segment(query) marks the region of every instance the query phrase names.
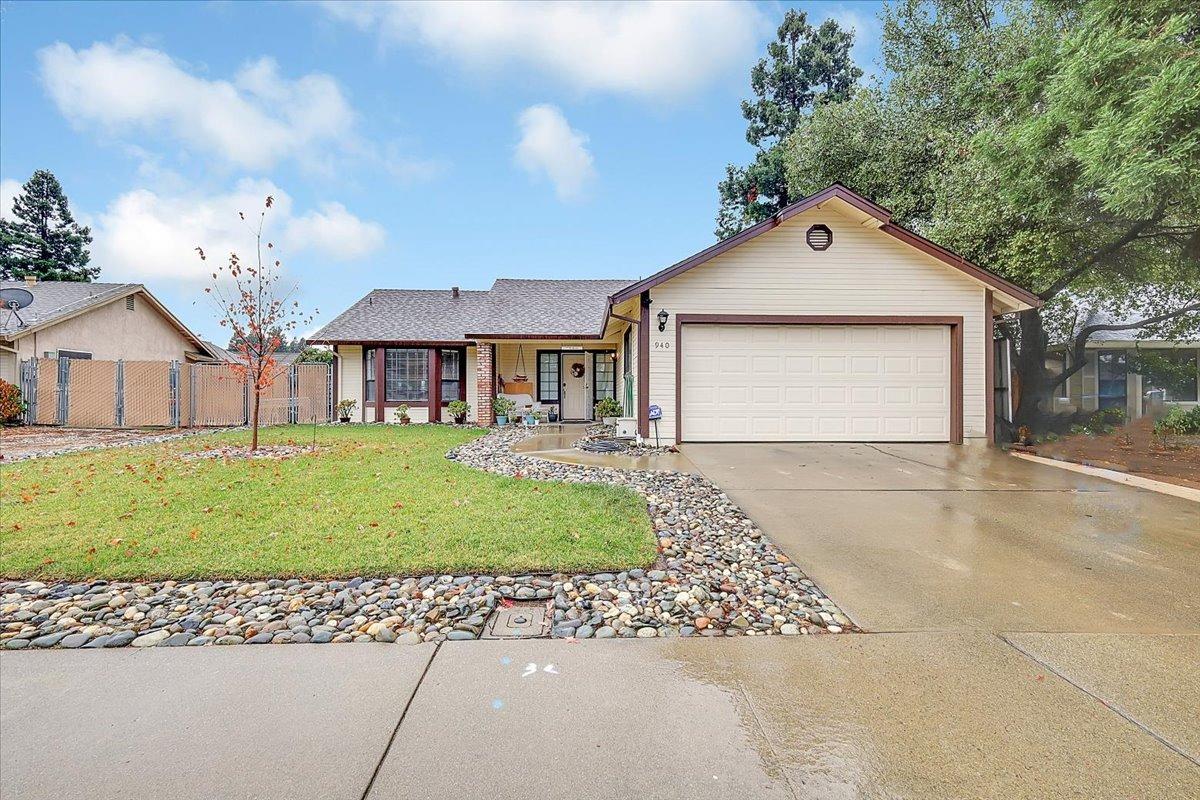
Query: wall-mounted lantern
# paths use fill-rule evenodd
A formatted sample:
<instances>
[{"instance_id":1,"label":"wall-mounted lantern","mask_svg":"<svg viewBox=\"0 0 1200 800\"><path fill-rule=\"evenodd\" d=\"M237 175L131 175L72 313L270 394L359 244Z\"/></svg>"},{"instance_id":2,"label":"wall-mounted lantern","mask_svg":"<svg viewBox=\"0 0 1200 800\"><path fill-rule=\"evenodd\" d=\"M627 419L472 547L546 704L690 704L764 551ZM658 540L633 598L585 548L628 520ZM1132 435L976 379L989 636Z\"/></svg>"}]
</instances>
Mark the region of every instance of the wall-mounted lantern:
<instances>
[{"instance_id":1,"label":"wall-mounted lantern","mask_svg":"<svg viewBox=\"0 0 1200 800\"><path fill-rule=\"evenodd\" d=\"M670 314L664 309L659 311L657 315L658 323L658 328L660 332L664 331Z\"/></svg>"}]
</instances>

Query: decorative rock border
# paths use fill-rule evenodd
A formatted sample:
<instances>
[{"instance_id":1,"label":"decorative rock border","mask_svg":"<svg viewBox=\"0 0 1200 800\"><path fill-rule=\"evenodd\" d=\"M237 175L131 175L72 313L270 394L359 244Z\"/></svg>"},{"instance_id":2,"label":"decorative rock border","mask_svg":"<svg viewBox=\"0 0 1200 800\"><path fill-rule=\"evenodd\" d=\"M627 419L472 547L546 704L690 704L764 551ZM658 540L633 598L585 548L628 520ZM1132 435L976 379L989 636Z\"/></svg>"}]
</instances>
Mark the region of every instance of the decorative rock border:
<instances>
[{"instance_id":1,"label":"decorative rock border","mask_svg":"<svg viewBox=\"0 0 1200 800\"><path fill-rule=\"evenodd\" d=\"M93 444L79 447L63 447L35 452L6 455L0 463L9 464L44 458L99 450L114 449L154 444L197 436L247 429L245 425L232 427L200 428L181 430L172 430L166 433L113 442Z\"/></svg>"},{"instance_id":2,"label":"decorative rock border","mask_svg":"<svg viewBox=\"0 0 1200 800\"><path fill-rule=\"evenodd\" d=\"M774 546L722 491L702 477L678 472L651 472L562 464L511 452L510 446L532 432L514 428L495 432L451 451L447 458L493 473L531 479L625 485L645 495L658 544L659 562L647 568L589 575L445 576L319 581L304 580L47 583L32 581L0 583L0 644L5 648L160 646L370 641L407 643L479 638L489 614L503 601L543 601L553 608L551 635L558 638L586 638L837 633L856 629L834 604Z\"/></svg>"}]
</instances>

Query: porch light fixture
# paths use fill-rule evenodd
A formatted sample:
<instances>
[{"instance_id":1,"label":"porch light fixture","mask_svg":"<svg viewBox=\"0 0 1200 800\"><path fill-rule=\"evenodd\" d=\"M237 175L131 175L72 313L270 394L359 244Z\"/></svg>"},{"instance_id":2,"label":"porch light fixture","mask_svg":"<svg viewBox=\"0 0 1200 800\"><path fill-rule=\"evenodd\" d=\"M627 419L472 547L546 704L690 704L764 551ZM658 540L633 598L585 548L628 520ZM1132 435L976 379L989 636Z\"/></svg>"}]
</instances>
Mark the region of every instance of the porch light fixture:
<instances>
[{"instance_id":1,"label":"porch light fixture","mask_svg":"<svg viewBox=\"0 0 1200 800\"><path fill-rule=\"evenodd\" d=\"M657 315L658 323L658 329L661 333L664 331L670 314L664 309L659 311Z\"/></svg>"}]
</instances>

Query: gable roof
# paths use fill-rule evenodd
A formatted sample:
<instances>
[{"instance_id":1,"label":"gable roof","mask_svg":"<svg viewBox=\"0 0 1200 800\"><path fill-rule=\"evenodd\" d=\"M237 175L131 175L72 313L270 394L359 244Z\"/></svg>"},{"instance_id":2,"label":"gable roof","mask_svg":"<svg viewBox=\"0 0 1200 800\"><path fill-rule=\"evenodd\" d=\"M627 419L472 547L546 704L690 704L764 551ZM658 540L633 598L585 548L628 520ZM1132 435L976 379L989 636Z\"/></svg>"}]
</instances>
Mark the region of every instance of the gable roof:
<instances>
[{"instance_id":1,"label":"gable roof","mask_svg":"<svg viewBox=\"0 0 1200 800\"><path fill-rule=\"evenodd\" d=\"M628 284L629 280L541 280L497 279L489 291L460 291L456 298L451 290L375 289L323 327L308 340L316 344L363 342L406 342L459 344L478 338L534 337L561 338L598 338L607 319L609 294Z\"/></svg>"},{"instance_id":2,"label":"gable roof","mask_svg":"<svg viewBox=\"0 0 1200 800\"><path fill-rule=\"evenodd\" d=\"M534 336L584 338L598 338L602 336L608 313L608 296L629 284L628 279L574 280L547 280L497 279L487 294L487 316L481 327L467 330L468 337L489 338L503 338L509 336Z\"/></svg>"},{"instance_id":3,"label":"gable roof","mask_svg":"<svg viewBox=\"0 0 1200 800\"><path fill-rule=\"evenodd\" d=\"M33 303L15 314L6 310L0 310L0 337L10 341L52 326L106 304L140 293L187 339L197 346L202 356L214 357L206 344L176 317L140 283L99 283L68 281L40 281L31 285L21 281L0 281L0 288L24 288L34 296Z\"/></svg>"},{"instance_id":4,"label":"gable roof","mask_svg":"<svg viewBox=\"0 0 1200 800\"><path fill-rule=\"evenodd\" d=\"M702 264L774 228L793 217L832 201L840 202L859 213L878 230L899 240L1007 295L1020 303L1035 307L1043 303L1036 295L967 260L961 256L891 221L891 211L836 183L825 189L788 206L769 218L715 244L708 248L657 273L615 292L610 299L613 304L625 301L686 271Z\"/></svg>"}]
</instances>

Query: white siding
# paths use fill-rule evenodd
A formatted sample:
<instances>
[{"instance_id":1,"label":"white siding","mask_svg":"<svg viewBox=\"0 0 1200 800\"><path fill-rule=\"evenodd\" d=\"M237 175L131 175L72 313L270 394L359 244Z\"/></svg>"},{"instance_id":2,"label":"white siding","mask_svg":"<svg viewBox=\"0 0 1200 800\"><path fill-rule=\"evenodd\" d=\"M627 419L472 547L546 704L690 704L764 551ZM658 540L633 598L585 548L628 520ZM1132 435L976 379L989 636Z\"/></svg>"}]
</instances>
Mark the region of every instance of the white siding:
<instances>
[{"instance_id":1,"label":"white siding","mask_svg":"<svg viewBox=\"0 0 1200 800\"><path fill-rule=\"evenodd\" d=\"M358 404L354 413L351 417L353 421L363 421L363 415L365 410L363 394L363 347L356 345L340 345L335 348L340 358L338 365L338 384L337 399L354 399Z\"/></svg>"},{"instance_id":2,"label":"white siding","mask_svg":"<svg viewBox=\"0 0 1200 800\"><path fill-rule=\"evenodd\" d=\"M467 347L466 352L466 376L465 393L467 401L471 407L468 416L468 421L473 422L477 420L477 411L479 404L477 393L477 378L476 374L477 360L477 352L475 347Z\"/></svg>"},{"instance_id":3,"label":"white siding","mask_svg":"<svg viewBox=\"0 0 1200 800\"><path fill-rule=\"evenodd\" d=\"M964 437L985 437L985 287L964 274L879 231L861 225L831 210L812 210L652 289L652 316L664 309L672 315L664 332L652 323L650 331L650 403L662 406L661 436L675 438L675 315L701 313L819 315L930 315L963 317ZM828 225L834 233L834 243L827 251L812 251L803 240L808 226L819 222Z\"/></svg>"}]
</instances>

